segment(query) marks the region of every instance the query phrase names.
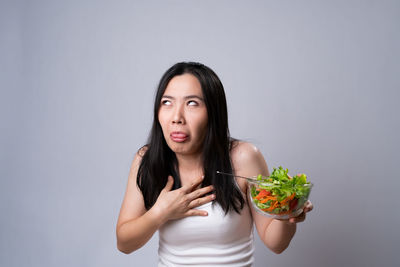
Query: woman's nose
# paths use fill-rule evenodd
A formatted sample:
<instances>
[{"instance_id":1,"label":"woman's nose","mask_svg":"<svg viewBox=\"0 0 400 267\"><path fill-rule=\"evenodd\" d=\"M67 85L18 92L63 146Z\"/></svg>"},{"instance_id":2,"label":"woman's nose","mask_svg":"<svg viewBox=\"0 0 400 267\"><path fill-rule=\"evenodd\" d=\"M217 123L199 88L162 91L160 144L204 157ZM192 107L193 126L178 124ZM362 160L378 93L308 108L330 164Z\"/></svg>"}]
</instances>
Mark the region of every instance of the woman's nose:
<instances>
[{"instance_id":1,"label":"woman's nose","mask_svg":"<svg viewBox=\"0 0 400 267\"><path fill-rule=\"evenodd\" d=\"M172 122L173 123L180 124L184 124L185 120L184 119L184 114L183 114L184 112L182 107L176 107L176 108L173 115Z\"/></svg>"}]
</instances>

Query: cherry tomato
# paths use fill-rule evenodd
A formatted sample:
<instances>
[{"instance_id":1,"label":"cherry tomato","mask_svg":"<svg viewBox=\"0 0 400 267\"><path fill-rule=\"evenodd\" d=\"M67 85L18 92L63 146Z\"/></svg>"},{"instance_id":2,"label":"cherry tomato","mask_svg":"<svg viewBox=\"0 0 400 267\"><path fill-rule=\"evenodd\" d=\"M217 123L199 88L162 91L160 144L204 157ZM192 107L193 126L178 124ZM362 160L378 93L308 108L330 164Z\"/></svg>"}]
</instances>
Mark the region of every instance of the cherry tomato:
<instances>
[{"instance_id":1,"label":"cherry tomato","mask_svg":"<svg viewBox=\"0 0 400 267\"><path fill-rule=\"evenodd\" d=\"M298 203L298 199L296 198L294 198L294 199L290 201L289 206L290 210L291 210L295 209Z\"/></svg>"}]
</instances>

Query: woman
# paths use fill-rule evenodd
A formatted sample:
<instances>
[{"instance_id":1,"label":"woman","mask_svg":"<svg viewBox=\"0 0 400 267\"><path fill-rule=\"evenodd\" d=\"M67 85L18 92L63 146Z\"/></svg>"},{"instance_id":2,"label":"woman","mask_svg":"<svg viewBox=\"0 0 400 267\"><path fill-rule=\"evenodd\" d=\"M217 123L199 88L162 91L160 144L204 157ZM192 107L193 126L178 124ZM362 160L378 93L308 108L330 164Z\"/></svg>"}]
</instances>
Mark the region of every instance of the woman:
<instances>
[{"instance_id":1,"label":"woman","mask_svg":"<svg viewBox=\"0 0 400 267\"><path fill-rule=\"evenodd\" d=\"M183 63L173 65L161 78L156 96L154 108L154 121L147 145L138 151L132 163L126 191L117 224L117 245L119 250L125 253L131 253L145 244L158 229L159 233L159 266L183 266L187 265L216 266L251 266L253 262L253 239L252 232L254 223L261 239L267 247L279 254L287 248L296 230L296 223L304 221L307 212L312 209L312 204L308 201L302 214L288 220L278 220L265 217L254 210L246 197L247 185L245 180L217 174L216 170L243 176L269 175L267 165L260 151L251 144L230 138L229 133L226 101L223 86L216 74L210 68L198 63Z\"/></svg>"}]
</instances>

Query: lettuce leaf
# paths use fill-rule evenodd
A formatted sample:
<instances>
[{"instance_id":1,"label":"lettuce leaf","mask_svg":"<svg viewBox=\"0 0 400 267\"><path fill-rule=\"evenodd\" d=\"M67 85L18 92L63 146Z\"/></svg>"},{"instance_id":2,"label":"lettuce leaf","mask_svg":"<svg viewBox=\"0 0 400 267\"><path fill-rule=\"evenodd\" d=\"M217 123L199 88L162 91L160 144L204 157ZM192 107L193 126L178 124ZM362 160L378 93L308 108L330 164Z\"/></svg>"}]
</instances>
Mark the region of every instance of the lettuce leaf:
<instances>
[{"instance_id":1,"label":"lettuce leaf","mask_svg":"<svg viewBox=\"0 0 400 267\"><path fill-rule=\"evenodd\" d=\"M271 192L273 196L277 196L278 201L281 201L294 193L296 198L301 198L306 196L309 194L310 188L308 187L304 187L305 184L310 184L310 182L307 182L307 176L304 174L297 175L291 178L289 177L288 173L288 169L283 169L281 166L277 168L273 168L271 175L267 177L260 175L257 176L258 183L260 189L265 189ZM252 196L256 196L256 192L252 192Z\"/></svg>"}]
</instances>

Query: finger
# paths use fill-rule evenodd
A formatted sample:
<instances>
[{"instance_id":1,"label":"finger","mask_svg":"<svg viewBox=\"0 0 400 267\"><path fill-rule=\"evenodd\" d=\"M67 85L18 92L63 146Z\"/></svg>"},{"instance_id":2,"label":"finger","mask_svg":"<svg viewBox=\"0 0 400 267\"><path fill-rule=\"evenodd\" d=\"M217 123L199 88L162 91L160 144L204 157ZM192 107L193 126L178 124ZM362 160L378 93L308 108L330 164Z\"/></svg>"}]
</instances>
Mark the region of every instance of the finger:
<instances>
[{"instance_id":1,"label":"finger","mask_svg":"<svg viewBox=\"0 0 400 267\"><path fill-rule=\"evenodd\" d=\"M187 195L188 200L190 200L190 201L200 197L207 193L212 192L214 189L215 188L211 185L209 186L195 190Z\"/></svg>"},{"instance_id":2,"label":"finger","mask_svg":"<svg viewBox=\"0 0 400 267\"><path fill-rule=\"evenodd\" d=\"M301 222L305 221L306 217L306 213L304 211L296 220L297 222Z\"/></svg>"},{"instance_id":3,"label":"finger","mask_svg":"<svg viewBox=\"0 0 400 267\"><path fill-rule=\"evenodd\" d=\"M201 197L203 198L198 198L190 202L191 203L187 206L191 209L198 207L202 205L210 202L214 200L215 199L215 195L208 195L210 196Z\"/></svg>"},{"instance_id":4,"label":"finger","mask_svg":"<svg viewBox=\"0 0 400 267\"><path fill-rule=\"evenodd\" d=\"M290 218L289 221L291 223L296 223L303 222L305 219L305 214L303 211L299 216Z\"/></svg>"},{"instance_id":5,"label":"finger","mask_svg":"<svg viewBox=\"0 0 400 267\"><path fill-rule=\"evenodd\" d=\"M168 176L168 180L164 188L164 190L169 191L171 190L173 185L174 181L172 177L173 176Z\"/></svg>"},{"instance_id":6,"label":"finger","mask_svg":"<svg viewBox=\"0 0 400 267\"><path fill-rule=\"evenodd\" d=\"M304 212L308 212L312 210L313 208L313 204L309 201L307 201L304 206Z\"/></svg>"},{"instance_id":7,"label":"finger","mask_svg":"<svg viewBox=\"0 0 400 267\"><path fill-rule=\"evenodd\" d=\"M184 192L188 193L193 191L193 189L194 189L199 185L200 185L204 178L204 176L201 176L201 177L193 181L193 182L182 187L182 190L184 190Z\"/></svg>"},{"instance_id":8,"label":"finger","mask_svg":"<svg viewBox=\"0 0 400 267\"><path fill-rule=\"evenodd\" d=\"M189 210L185 213L185 217L194 216L208 216L208 212L203 210L191 209Z\"/></svg>"}]
</instances>

